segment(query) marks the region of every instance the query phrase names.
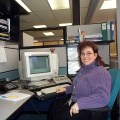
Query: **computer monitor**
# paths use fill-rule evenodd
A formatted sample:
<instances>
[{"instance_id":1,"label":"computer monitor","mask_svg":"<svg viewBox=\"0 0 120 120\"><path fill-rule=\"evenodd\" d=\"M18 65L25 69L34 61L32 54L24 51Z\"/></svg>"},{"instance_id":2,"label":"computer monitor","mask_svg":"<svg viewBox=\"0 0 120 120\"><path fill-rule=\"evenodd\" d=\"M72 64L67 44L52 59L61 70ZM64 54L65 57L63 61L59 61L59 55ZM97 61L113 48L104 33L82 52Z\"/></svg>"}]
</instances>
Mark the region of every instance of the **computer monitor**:
<instances>
[{"instance_id":1,"label":"computer monitor","mask_svg":"<svg viewBox=\"0 0 120 120\"><path fill-rule=\"evenodd\" d=\"M19 61L18 66L20 77L21 80L25 80L36 81L44 79L51 79L53 77L58 75L59 64L58 61L58 57L57 53L45 52L24 52L22 56L21 61Z\"/></svg>"}]
</instances>

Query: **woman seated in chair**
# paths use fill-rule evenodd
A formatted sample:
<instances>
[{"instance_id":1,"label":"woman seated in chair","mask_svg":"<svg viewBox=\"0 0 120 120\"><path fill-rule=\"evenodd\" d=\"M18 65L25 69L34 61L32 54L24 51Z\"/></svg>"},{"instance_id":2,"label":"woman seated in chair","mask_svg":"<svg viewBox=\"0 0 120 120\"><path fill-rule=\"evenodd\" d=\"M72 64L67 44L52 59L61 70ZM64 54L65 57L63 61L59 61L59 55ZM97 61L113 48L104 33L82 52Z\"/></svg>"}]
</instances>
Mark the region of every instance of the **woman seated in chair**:
<instances>
[{"instance_id":1,"label":"woman seated in chair","mask_svg":"<svg viewBox=\"0 0 120 120\"><path fill-rule=\"evenodd\" d=\"M89 110L85 110L91 108L96 108L103 107L107 105L110 99L111 87L111 76L108 71L104 68L104 63L101 57L99 56L98 51L98 47L95 43L88 41L84 41L80 43L78 47L79 58L79 62L81 67L77 73L77 74L73 80L72 85L64 88L60 87L58 87L56 91L57 93L64 92L67 94L71 94L71 97L69 98L66 97L55 100L50 106L49 111L47 118L47 120L90 120L91 118L91 113Z\"/></svg>"}]
</instances>

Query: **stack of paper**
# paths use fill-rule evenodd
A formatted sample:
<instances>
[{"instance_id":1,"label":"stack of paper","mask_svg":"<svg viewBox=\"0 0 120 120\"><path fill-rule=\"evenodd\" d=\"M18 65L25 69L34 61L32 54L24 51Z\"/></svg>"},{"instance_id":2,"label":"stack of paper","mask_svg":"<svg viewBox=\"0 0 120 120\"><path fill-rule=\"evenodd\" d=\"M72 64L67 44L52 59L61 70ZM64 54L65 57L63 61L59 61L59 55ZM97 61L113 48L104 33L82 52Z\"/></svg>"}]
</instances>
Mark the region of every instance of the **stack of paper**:
<instances>
[{"instance_id":1,"label":"stack of paper","mask_svg":"<svg viewBox=\"0 0 120 120\"><path fill-rule=\"evenodd\" d=\"M8 100L13 101L17 101L23 99L27 97L31 97L30 96L29 94L14 92L10 93L7 93L0 96L0 99Z\"/></svg>"}]
</instances>

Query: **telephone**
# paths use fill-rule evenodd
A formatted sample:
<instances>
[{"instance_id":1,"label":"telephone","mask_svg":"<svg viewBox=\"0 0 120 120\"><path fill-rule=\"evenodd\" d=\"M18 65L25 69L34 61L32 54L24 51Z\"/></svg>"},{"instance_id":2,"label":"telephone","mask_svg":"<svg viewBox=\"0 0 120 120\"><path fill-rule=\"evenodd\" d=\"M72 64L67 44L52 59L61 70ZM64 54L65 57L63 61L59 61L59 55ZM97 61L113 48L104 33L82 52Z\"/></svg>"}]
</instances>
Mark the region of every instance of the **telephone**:
<instances>
[{"instance_id":1,"label":"telephone","mask_svg":"<svg viewBox=\"0 0 120 120\"><path fill-rule=\"evenodd\" d=\"M65 75L59 75L61 76L57 76L53 77L53 81L58 84L60 83L64 83L68 82L71 83L71 80Z\"/></svg>"},{"instance_id":2,"label":"telephone","mask_svg":"<svg viewBox=\"0 0 120 120\"><path fill-rule=\"evenodd\" d=\"M0 79L0 93L5 93L10 90L18 88L19 87L15 84L11 82L7 82L5 78L1 78L3 79Z\"/></svg>"}]
</instances>

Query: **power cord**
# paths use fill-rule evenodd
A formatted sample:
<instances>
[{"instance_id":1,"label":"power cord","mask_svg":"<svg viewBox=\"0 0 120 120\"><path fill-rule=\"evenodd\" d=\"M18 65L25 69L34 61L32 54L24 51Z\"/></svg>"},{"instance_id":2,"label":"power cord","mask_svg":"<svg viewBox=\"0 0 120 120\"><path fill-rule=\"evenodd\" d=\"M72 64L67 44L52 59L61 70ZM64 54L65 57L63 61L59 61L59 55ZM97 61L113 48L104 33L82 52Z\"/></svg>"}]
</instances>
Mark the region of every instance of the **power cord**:
<instances>
[{"instance_id":1,"label":"power cord","mask_svg":"<svg viewBox=\"0 0 120 120\"><path fill-rule=\"evenodd\" d=\"M46 120L46 117L45 119L39 111L38 111L34 105L30 99L30 101L35 111L39 114L42 119L42 120Z\"/></svg>"}]
</instances>

